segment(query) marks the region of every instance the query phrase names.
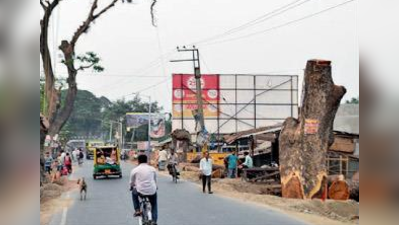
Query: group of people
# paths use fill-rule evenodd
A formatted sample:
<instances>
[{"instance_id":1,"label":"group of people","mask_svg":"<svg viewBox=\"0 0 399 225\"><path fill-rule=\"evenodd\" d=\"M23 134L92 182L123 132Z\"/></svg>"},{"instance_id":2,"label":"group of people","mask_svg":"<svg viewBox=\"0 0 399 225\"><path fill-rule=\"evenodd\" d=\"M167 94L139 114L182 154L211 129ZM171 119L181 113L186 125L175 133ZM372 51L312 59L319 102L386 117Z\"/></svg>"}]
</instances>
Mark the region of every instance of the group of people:
<instances>
[{"instance_id":1,"label":"group of people","mask_svg":"<svg viewBox=\"0 0 399 225\"><path fill-rule=\"evenodd\" d=\"M244 152L245 161L242 163L237 156L235 150L224 159L225 166L227 170L227 177L230 178L236 178L236 177L241 175L241 174L244 169L253 168L253 160L251 156L250 157L249 152Z\"/></svg>"},{"instance_id":2,"label":"group of people","mask_svg":"<svg viewBox=\"0 0 399 225\"><path fill-rule=\"evenodd\" d=\"M106 164L113 165L117 163L117 151L116 149L112 149L111 153L107 153L109 154L106 156L105 152L102 150L97 151L97 163L100 164Z\"/></svg>"},{"instance_id":3,"label":"group of people","mask_svg":"<svg viewBox=\"0 0 399 225\"><path fill-rule=\"evenodd\" d=\"M230 178L236 178L237 175L241 174L243 170L249 168L253 168L253 160L251 156L250 157L249 152L244 152L245 160L242 164L241 162L237 156L235 151L232 152L232 153L227 156L224 160L227 171L227 177ZM206 187L208 187L208 193L210 194L214 194L211 190L211 186L213 166L213 161L211 157L210 156L209 152L205 152L203 157L200 162L200 171L202 179L203 189L203 193L206 193Z\"/></svg>"},{"instance_id":4,"label":"group of people","mask_svg":"<svg viewBox=\"0 0 399 225\"><path fill-rule=\"evenodd\" d=\"M83 151L80 149L75 149L71 154L62 150L58 153L56 157L53 157L50 152L46 152L44 157L45 163L45 167L46 173L48 173L51 178L52 182L62 176L64 176L72 173L72 165L73 161L77 161L80 166L83 162Z\"/></svg>"}]
</instances>

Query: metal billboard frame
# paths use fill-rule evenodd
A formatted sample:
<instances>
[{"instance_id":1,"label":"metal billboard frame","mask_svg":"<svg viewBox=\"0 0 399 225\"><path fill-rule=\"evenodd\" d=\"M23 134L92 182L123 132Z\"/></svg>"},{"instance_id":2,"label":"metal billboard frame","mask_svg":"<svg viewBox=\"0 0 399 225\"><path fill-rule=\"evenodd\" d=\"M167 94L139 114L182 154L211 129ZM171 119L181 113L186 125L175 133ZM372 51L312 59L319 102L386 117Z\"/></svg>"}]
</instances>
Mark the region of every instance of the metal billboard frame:
<instances>
[{"instance_id":1,"label":"metal billboard frame","mask_svg":"<svg viewBox=\"0 0 399 225\"><path fill-rule=\"evenodd\" d=\"M205 121L217 121L217 131L212 133L219 135L218 137L222 134L229 134L227 133L221 133L221 128L231 121L235 121L235 130L228 133L235 133L239 132L239 123L242 123L254 129L259 128L258 122L263 121L270 121L283 122L287 117L267 118L259 118L257 110L258 106L283 106L290 107L290 115L287 116L295 117L298 113L299 99L298 100L299 91L298 87L299 83L299 75L278 75L256 74L214 74L221 78L218 82L220 82L223 77L231 77L235 80L233 88L222 88L220 83L217 85L220 87L219 94L220 94L224 91L232 91L235 95L235 102L221 102L222 98L221 95L217 104L211 103L204 99L204 105L211 105L217 108L218 112L218 116L215 118L205 118ZM273 91L285 91L290 93L290 103L262 103L257 101L260 96ZM259 77L266 78L288 78L283 82L267 88L259 88L257 81ZM239 77L252 77L253 83L253 88L239 88L238 83ZM252 99L248 102L244 103L238 101L238 93L241 91L253 91ZM184 121L194 121L194 118L190 118L184 117L183 112L179 118L173 117L173 121L180 121L181 125L178 129L184 129ZM247 106L253 106L253 112L249 112L254 115L250 118L238 117L239 114L244 111L248 111ZM222 111L221 106L230 106L234 107L234 112L232 115ZM181 87L185 90L195 93L196 92L183 84L183 80L181 80ZM191 103L184 103L183 98L179 104L183 109L185 105L193 104ZM278 89L279 87L289 84L289 89ZM247 123L246 121L255 121L251 124ZM226 118L221 118L221 115L228 117ZM204 87L203 91L210 90L205 88ZM178 104L172 103L173 107ZM181 74L173 74L176 75L183 75Z\"/></svg>"}]
</instances>

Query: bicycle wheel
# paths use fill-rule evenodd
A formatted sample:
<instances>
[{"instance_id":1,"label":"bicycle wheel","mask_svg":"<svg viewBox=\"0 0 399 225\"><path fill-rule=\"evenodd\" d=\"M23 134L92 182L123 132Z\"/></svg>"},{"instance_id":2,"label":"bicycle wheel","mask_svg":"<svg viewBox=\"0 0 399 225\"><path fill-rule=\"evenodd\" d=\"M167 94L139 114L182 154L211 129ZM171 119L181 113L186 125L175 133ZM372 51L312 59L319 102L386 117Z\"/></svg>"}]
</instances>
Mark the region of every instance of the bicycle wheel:
<instances>
[{"instance_id":1,"label":"bicycle wheel","mask_svg":"<svg viewBox=\"0 0 399 225\"><path fill-rule=\"evenodd\" d=\"M177 170L175 166L173 168L173 182L177 183Z\"/></svg>"},{"instance_id":2,"label":"bicycle wheel","mask_svg":"<svg viewBox=\"0 0 399 225\"><path fill-rule=\"evenodd\" d=\"M142 208L141 223L143 225L148 225L149 223L147 211L145 203Z\"/></svg>"}]
</instances>

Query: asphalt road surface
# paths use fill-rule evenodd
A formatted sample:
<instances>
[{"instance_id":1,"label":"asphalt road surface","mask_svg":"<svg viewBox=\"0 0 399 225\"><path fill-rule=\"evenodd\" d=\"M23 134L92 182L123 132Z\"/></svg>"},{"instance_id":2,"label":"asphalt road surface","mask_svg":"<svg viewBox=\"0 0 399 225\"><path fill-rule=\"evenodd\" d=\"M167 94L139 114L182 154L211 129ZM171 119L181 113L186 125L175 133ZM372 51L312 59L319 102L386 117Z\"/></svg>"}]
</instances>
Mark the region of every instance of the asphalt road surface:
<instances>
[{"instance_id":1,"label":"asphalt road surface","mask_svg":"<svg viewBox=\"0 0 399 225\"><path fill-rule=\"evenodd\" d=\"M215 193L214 195L203 194L200 190L197 185L186 181L181 181L177 184L173 183L169 177L163 176L159 176L159 190L158 194L159 208L159 225L298 225L304 225L305 223L284 214L262 207L219 196ZM79 201L79 194L75 192L63 197L70 198L74 200L71 206L62 210L53 216L50 225L134 225L138 224L138 220L133 217L133 209L131 197L129 190L129 175L133 166L128 163L123 163L123 179L110 179L98 180L93 180L92 175L92 161L85 161L84 166L75 170L73 178L85 177L88 187L88 199L85 201Z\"/></svg>"}]
</instances>

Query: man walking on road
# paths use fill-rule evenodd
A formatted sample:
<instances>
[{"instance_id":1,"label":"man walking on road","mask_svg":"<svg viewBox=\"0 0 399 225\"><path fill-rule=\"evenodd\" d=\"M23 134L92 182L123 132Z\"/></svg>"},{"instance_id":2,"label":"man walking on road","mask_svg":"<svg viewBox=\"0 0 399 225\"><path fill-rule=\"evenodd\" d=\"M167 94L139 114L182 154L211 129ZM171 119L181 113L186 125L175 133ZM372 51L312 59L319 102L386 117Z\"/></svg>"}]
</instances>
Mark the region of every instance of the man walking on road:
<instances>
[{"instance_id":1,"label":"man walking on road","mask_svg":"<svg viewBox=\"0 0 399 225\"><path fill-rule=\"evenodd\" d=\"M164 171L166 166L167 158L168 154L166 150L167 149L163 149L159 152L158 159L158 167L159 171Z\"/></svg>"},{"instance_id":2,"label":"man walking on road","mask_svg":"<svg viewBox=\"0 0 399 225\"><path fill-rule=\"evenodd\" d=\"M138 158L139 165L132 170L130 177L130 186L132 191L132 195L133 203L135 211L134 216L136 217L141 216L140 208L139 195L148 196L152 207L152 211L153 223L157 224L158 215L157 192L157 178L156 169L148 164L148 159L146 155L139 155Z\"/></svg>"},{"instance_id":3,"label":"man walking on road","mask_svg":"<svg viewBox=\"0 0 399 225\"><path fill-rule=\"evenodd\" d=\"M209 156L209 153L207 152L204 153L204 157L200 162L200 169L202 177L203 187L203 194L204 192L205 194L206 186L208 186L208 192L209 194L213 194L213 192L211 190L212 169L212 160Z\"/></svg>"}]
</instances>

